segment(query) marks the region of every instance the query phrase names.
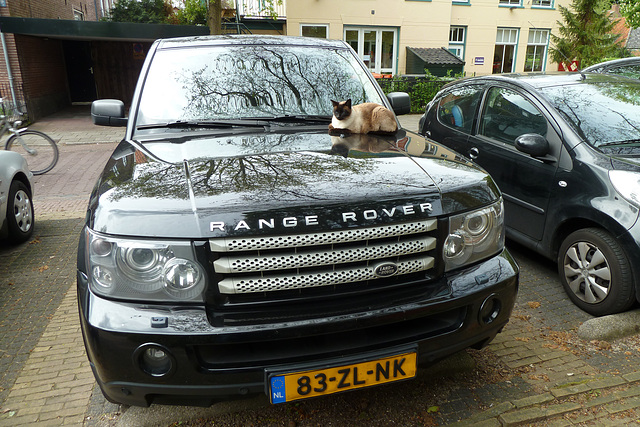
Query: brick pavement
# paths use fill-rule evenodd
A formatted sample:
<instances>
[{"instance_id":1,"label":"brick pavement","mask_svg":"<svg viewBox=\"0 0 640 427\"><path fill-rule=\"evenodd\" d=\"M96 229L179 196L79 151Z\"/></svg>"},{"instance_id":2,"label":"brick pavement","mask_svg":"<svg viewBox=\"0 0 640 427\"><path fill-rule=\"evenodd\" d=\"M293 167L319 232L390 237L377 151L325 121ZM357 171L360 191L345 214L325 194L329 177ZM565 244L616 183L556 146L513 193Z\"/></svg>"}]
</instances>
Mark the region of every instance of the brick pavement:
<instances>
[{"instance_id":1,"label":"brick pavement","mask_svg":"<svg viewBox=\"0 0 640 427\"><path fill-rule=\"evenodd\" d=\"M75 250L89 193L102 166L124 131L120 128L96 128L88 123L85 107L72 110L33 125L59 139L61 154L60 162L53 171L36 179L35 205L36 227L33 241L16 247L0 244L0 426L37 425L73 425L104 426L168 425L172 422L218 416L222 422L233 419L227 412L240 411L266 414L275 409L260 402L226 411L218 405L203 409L126 408L107 403L95 386L82 345L75 299ZM558 282L554 266L518 248L512 249L522 268L520 292L512 320L488 348L480 351L497 356L497 365L490 367L509 379L495 381L472 389L459 388L447 391L435 414L427 415L432 425L608 425L637 424L640 417L640 374L636 371L640 357L640 343L636 337L612 343L581 341L577 336L578 325L592 317L577 309L567 299ZM438 374L426 374L429 387L438 387ZM451 358L453 364L468 365L469 358ZM414 128L418 116L406 117Z\"/></svg>"}]
</instances>

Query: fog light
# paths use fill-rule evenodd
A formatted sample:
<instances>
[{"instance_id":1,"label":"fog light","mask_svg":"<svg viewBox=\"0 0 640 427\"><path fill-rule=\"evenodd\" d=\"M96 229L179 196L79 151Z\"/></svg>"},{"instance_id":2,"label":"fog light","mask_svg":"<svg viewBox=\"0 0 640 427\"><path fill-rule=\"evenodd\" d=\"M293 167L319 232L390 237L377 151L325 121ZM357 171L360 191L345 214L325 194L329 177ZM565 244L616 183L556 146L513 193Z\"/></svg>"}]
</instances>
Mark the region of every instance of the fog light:
<instances>
[{"instance_id":1,"label":"fog light","mask_svg":"<svg viewBox=\"0 0 640 427\"><path fill-rule=\"evenodd\" d=\"M490 324L501 314L502 304L499 298L494 293L487 298L484 301L481 306L479 314L479 320L481 324L486 325Z\"/></svg>"},{"instance_id":2,"label":"fog light","mask_svg":"<svg viewBox=\"0 0 640 427\"><path fill-rule=\"evenodd\" d=\"M158 345L146 345L139 348L136 352L139 367L147 374L156 377L164 376L170 373L175 367L175 360L168 350Z\"/></svg>"}]
</instances>

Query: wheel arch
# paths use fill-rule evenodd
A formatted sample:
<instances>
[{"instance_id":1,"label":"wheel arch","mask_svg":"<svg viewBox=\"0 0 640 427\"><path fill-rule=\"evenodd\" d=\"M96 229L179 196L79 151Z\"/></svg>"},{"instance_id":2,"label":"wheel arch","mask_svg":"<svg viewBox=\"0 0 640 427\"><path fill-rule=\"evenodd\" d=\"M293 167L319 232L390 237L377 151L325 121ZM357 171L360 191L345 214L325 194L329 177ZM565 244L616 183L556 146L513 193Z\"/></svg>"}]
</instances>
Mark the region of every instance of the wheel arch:
<instances>
[{"instance_id":1,"label":"wheel arch","mask_svg":"<svg viewBox=\"0 0 640 427\"><path fill-rule=\"evenodd\" d=\"M23 183L29 190L31 194L29 195L33 196L33 190L31 181L28 178L23 172L19 171L14 176L12 180L12 181L17 180Z\"/></svg>"}]
</instances>

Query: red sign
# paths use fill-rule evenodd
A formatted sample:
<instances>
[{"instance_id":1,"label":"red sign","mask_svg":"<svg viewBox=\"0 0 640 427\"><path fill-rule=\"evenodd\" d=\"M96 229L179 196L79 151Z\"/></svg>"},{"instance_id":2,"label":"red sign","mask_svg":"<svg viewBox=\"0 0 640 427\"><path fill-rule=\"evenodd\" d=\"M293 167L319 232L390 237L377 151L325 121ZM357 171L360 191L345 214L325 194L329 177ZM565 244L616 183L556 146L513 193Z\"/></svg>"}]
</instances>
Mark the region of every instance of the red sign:
<instances>
[{"instance_id":1,"label":"red sign","mask_svg":"<svg viewBox=\"0 0 640 427\"><path fill-rule=\"evenodd\" d=\"M570 64L563 62L559 63L558 67L558 71L570 71L575 72L579 70L579 62L575 60L570 63Z\"/></svg>"}]
</instances>

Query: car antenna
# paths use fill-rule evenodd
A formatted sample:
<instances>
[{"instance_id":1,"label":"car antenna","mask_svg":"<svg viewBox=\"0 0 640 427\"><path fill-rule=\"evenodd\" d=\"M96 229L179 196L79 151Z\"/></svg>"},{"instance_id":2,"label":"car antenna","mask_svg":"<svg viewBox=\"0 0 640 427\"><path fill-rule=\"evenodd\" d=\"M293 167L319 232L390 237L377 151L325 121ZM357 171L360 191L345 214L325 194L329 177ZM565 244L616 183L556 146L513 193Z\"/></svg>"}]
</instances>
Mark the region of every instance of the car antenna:
<instances>
[{"instance_id":1,"label":"car antenna","mask_svg":"<svg viewBox=\"0 0 640 427\"><path fill-rule=\"evenodd\" d=\"M558 46L553 45L552 47L556 49L556 51L560 53L566 61L568 65L569 64L573 65L572 61L560 50L556 47ZM574 71L580 73L581 78L582 80L586 80L586 76L584 72L583 72L581 68L578 68L578 69ZM528 20L528 23L531 25L532 29L536 30L538 29L532 22ZM551 30L549 30L549 44L552 45L553 43L551 39Z\"/></svg>"}]
</instances>

